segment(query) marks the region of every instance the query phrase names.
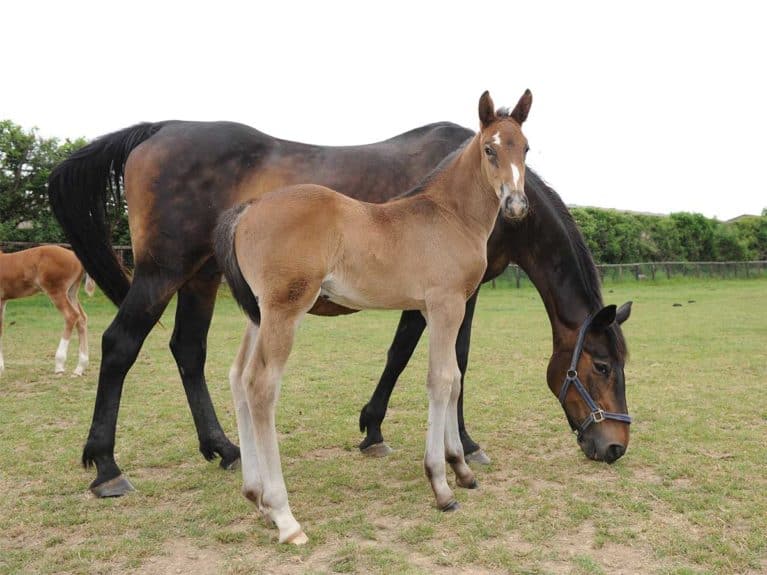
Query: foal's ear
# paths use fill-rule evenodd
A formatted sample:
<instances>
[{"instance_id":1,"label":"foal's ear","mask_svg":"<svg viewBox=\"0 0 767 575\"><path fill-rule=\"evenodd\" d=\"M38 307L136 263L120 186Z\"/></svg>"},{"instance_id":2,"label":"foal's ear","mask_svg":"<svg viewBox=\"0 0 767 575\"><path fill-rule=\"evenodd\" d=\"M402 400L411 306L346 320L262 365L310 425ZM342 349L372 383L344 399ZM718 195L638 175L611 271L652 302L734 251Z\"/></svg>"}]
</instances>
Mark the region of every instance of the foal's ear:
<instances>
[{"instance_id":1,"label":"foal's ear","mask_svg":"<svg viewBox=\"0 0 767 575\"><path fill-rule=\"evenodd\" d=\"M631 312L632 301L628 301L628 302L624 304L617 310L616 315L615 321L619 324L623 324L630 316Z\"/></svg>"},{"instance_id":2,"label":"foal's ear","mask_svg":"<svg viewBox=\"0 0 767 575\"><path fill-rule=\"evenodd\" d=\"M496 119L496 115L493 101L490 96L489 91L485 91L482 95L479 101L479 117L482 130L486 128Z\"/></svg>"},{"instance_id":3,"label":"foal's ear","mask_svg":"<svg viewBox=\"0 0 767 575\"><path fill-rule=\"evenodd\" d=\"M602 308L594 317L591 324L591 329L595 331L604 331L616 320L616 305L609 305Z\"/></svg>"},{"instance_id":4,"label":"foal's ear","mask_svg":"<svg viewBox=\"0 0 767 575\"><path fill-rule=\"evenodd\" d=\"M509 116L514 119L520 125L524 123L528 116L532 101L532 94L528 88L522 96Z\"/></svg>"}]
</instances>

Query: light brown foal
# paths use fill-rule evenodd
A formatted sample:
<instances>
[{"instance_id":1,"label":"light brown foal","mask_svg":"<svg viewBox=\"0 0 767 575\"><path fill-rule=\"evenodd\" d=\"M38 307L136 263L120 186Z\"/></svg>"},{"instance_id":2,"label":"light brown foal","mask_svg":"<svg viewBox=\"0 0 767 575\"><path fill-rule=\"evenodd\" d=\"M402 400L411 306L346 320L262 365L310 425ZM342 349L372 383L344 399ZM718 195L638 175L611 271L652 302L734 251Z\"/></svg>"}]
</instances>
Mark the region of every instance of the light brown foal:
<instances>
[{"instance_id":1,"label":"light brown foal","mask_svg":"<svg viewBox=\"0 0 767 575\"><path fill-rule=\"evenodd\" d=\"M83 266L72 251L58 246L41 246L13 253L0 253L0 375L5 370L2 349L3 318L6 301L32 295L39 292L44 292L64 317L65 322L64 331L55 355L55 373L63 373L72 331L77 327L79 342L79 359L73 375L82 375L88 364L87 317L79 301L78 295L79 287L85 273ZM88 295L92 295L95 289L95 283L86 275L85 291Z\"/></svg>"},{"instance_id":2,"label":"light brown foal","mask_svg":"<svg viewBox=\"0 0 767 575\"><path fill-rule=\"evenodd\" d=\"M428 426L424 467L440 509L451 510L458 506L447 480L445 461L451 464L459 487L476 488L476 479L465 461L458 430L457 409L461 378L454 349L466 302L480 282L486 268L486 244L501 206L506 217L524 217L528 205L524 193L526 141L521 129L533 99L527 90L511 113L496 110L487 91L478 102L481 130L468 144L446 160L413 194L379 205L358 201L321 186L307 184L284 188L225 212L216 230L216 254L234 294L251 319L230 374L241 448L244 495L279 527L279 541L302 544L308 539L290 509L280 461L275 423L275 411L281 377L301 318L310 311L328 314L329 305L353 310L372 309L421 310L429 326Z\"/></svg>"}]
</instances>

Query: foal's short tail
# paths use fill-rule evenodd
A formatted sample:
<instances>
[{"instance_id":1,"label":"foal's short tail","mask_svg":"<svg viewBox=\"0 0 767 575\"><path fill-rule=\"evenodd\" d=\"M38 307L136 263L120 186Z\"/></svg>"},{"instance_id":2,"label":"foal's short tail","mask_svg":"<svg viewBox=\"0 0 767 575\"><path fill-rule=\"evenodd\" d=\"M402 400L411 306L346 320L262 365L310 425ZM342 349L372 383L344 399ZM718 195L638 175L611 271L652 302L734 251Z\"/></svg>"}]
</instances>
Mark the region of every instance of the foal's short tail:
<instances>
[{"instance_id":1,"label":"foal's short tail","mask_svg":"<svg viewBox=\"0 0 767 575\"><path fill-rule=\"evenodd\" d=\"M121 211L123 204L121 196L125 163L132 150L163 127L163 123L152 124L144 123L99 138L75 152L54 168L49 178L48 194L53 211L80 261L111 301L119 305L127 294L130 282L112 247L110 236L110 226L107 216L108 208Z\"/></svg>"},{"instance_id":2,"label":"foal's short tail","mask_svg":"<svg viewBox=\"0 0 767 575\"><path fill-rule=\"evenodd\" d=\"M251 205L252 201L240 204L222 213L215 229L213 238L214 250L218 263L224 274L233 296L239 305L256 325L260 325L261 316L258 301L242 274L237 258L234 241L237 225L244 211Z\"/></svg>"},{"instance_id":3,"label":"foal's short tail","mask_svg":"<svg viewBox=\"0 0 767 575\"><path fill-rule=\"evenodd\" d=\"M84 287L86 294L90 297L92 297L95 291L96 285L95 281L91 278L89 274L85 273L85 282Z\"/></svg>"}]
</instances>

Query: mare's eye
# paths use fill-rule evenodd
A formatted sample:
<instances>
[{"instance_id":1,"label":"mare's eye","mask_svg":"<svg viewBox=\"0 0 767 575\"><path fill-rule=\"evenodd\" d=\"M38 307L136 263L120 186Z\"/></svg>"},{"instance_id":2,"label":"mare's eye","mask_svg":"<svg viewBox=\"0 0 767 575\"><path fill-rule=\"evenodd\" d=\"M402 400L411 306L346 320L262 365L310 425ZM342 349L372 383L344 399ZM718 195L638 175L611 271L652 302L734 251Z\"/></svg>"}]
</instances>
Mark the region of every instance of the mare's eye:
<instances>
[{"instance_id":1,"label":"mare's eye","mask_svg":"<svg viewBox=\"0 0 767 575\"><path fill-rule=\"evenodd\" d=\"M489 145L485 145L484 149L485 153L488 157L495 157L496 153L493 147Z\"/></svg>"},{"instance_id":2,"label":"mare's eye","mask_svg":"<svg viewBox=\"0 0 767 575\"><path fill-rule=\"evenodd\" d=\"M604 376L608 376L610 372L610 368L608 364L594 361L593 364L594 368L599 374Z\"/></svg>"}]
</instances>

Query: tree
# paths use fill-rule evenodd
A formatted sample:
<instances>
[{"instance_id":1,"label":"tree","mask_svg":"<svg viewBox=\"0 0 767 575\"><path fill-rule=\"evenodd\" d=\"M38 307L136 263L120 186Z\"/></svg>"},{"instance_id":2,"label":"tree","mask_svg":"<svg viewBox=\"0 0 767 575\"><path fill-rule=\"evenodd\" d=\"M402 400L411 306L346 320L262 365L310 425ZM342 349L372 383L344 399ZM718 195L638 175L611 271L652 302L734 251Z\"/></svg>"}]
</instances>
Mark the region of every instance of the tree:
<instances>
[{"instance_id":1,"label":"tree","mask_svg":"<svg viewBox=\"0 0 767 575\"><path fill-rule=\"evenodd\" d=\"M85 143L84 139L60 141L56 138L46 139L40 136L35 129L28 131L8 120L1 120L0 125L0 240L51 242L65 241L63 234L50 210L47 194L47 180L51 170L56 164Z\"/></svg>"}]
</instances>

